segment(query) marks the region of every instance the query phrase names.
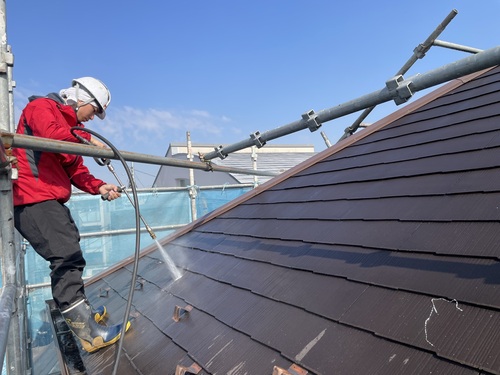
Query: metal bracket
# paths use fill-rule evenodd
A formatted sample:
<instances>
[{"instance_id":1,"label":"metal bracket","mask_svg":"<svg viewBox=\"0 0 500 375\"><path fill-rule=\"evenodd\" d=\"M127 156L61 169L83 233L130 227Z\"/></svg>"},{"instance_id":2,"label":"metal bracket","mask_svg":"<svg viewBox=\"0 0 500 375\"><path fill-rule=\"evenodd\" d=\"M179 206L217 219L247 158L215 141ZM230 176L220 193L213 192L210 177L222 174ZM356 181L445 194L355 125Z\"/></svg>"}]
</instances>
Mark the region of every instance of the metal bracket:
<instances>
[{"instance_id":1,"label":"metal bracket","mask_svg":"<svg viewBox=\"0 0 500 375\"><path fill-rule=\"evenodd\" d=\"M99 288L99 295L97 296L101 297L106 298L109 296L110 287L106 287L108 288Z\"/></svg>"},{"instance_id":2,"label":"metal bracket","mask_svg":"<svg viewBox=\"0 0 500 375\"><path fill-rule=\"evenodd\" d=\"M185 315L186 319L190 311L192 311L193 307L190 305L188 305L183 308L177 305L176 305L174 309L174 313L172 318L175 322L179 322Z\"/></svg>"},{"instance_id":3,"label":"metal bracket","mask_svg":"<svg viewBox=\"0 0 500 375\"><path fill-rule=\"evenodd\" d=\"M214 171L213 166L211 162L212 161L206 161L205 164L206 162L206 166L205 171L208 171L213 172Z\"/></svg>"},{"instance_id":4,"label":"metal bracket","mask_svg":"<svg viewBox=\"0 0 500 375\"><path fill-rule=\"evenodd\" d=\"M201 162L204 162L206 165L205 171L209 171L213 172L213 167L210 160L205 160L204 156L206 155L202 154L204 153L198 152L198 156ZM221 147L223 146L219 146L219 150ZM218 150L216 149L215 149L216 151Z\"/></svg>"},{"instance_id":5,"label":"metal bracket","mask_svg":"<svg viewBox=\"0 0 500 375\"><path fill-rule=\"evenodd\" d=\"M408 101L413 95L413 93L410 88L411 81L405 82L404 84L400 84L405 81L403 75L397 75L386 82L386 86L394 101L396 105L402 104Z\"/></svg>"},{"instance_id":6,"label":"metal bracket","mask_svg":"<svg viewBox=\"0 0 500 375\"><path fill-rule=\"evenodd\" d=\"M13 144L14 140L14 133L8 133L0 131L2 142L5 148L6 149L10 148Z\"/></svg>"},{"instance_id":7,"label":"metal bracket","mask_svg":"<svg viewBox=\"0 0 500 375\"><path fill-rule=\"evenodd\" d=\"M17 180L19 177L18 172L19 174L18 162L17 158L13 156L8 156L9 161L11 165L15 167L16 168L10 167L11 176L11 180Z\"/></svg>"},{"instance_id":8,"label":"metal bracket","mask_svg":"<svg viewBox=\"0 0 500 375\"><path fill-rule=\"evenodd\" d=\"M12 67L14 62L14 58L13 54L9 51L7 51L1 53L0 69L0 73L7 73L7 70L10 65Z\"/></svg>"},{"instance_id":9,"label":"metal bracket","mask_svg":"<svg viewBox=\"0 0 500 375\"><path fill-rule=\"evenodd\" d=\"M9 144L7 148L4 148L3 142L0 146L0 173L8 174L10 170L11 180L18 180L18 162L17 157L13 156L12 149Z\"/></svg>"},{"instance_id":10,"label":"metal bracket","mask_svg":"<svg viewBox=\"0 0 500 375\"><path fill-rule=\"evenodd\" d=\"M219 146L214 148L214 150L217 154L218 157L223 160L224 159L229 155L223 153L222 151L223 147L224 146L220 145Z\"/></svg>"},{"instance_id":11,"label":"metal bracket","mask_svg":"<svg viewBox=\"0 0 500 375\"><path fill-rule=\"evenodd\" d=\"M143 290L144 288L145 280L142 278L140 278L136 280L136 284L134 289L137 290Z\"/></svg>"},{"instance_id":12,"label":"metal bracket","mask_svg":"<svg viewBox=\"0 0 500 375\"><path fill-rule=\"evenodd\" d=\"M192 185L188 187L188 193L191 199L196 199L197 195L198 197L199 186L195 185Z\"/></svg>"},{"instance_id":13,"label":"metal bracket","mask_svg":"<svg viewBox=\"0 0 500 375\"><path fill-rule=\"evenodd\" d=\"M290 366L288 370L275 366L274 366L272 375L307 375L308 373L309 372L295 364L294 364Z\"/></svg>"},{"instance_id":14,"label":"metal bracket","mask_svg":"<svg viewBox=\"0 0 500 375\"><path fill-rule=\"evenodd\" d=\"M432 44L427 46L421 43L421 44L418 45L413 51L415 55L418 59L423 59L421 58L425 57L427 50L428 52L432 45Z\"/></svg>"},{"instance_id":15,"label":"metal bracket","mask_svg":"<svg viewBox=\"0 0 500 375\"><path fill-rule=\"evenodd\" d=\"M254 144L257 148L259 148L263 147L266 143L266 141L263 141L261 135L262 134L258 131L255 132L251 134L250 133L250 138L253 140Z\"/></svg>"},{"instance_id":16,"label":"metal bracket","mask_svg":"<svg viewBox=\"0 0 500 375\"><path fill-rule=\"evenodd\" d=\"M317 121L317 116L314 111L315 110L309 110L309 111L303 114L302 113L302 118L306 123L310 131L313 132L320 128L323 125Z\"/></svg>"},{"instance_id":17,"label":"metal bracket","mask_svg":"<svg viewBox=\"0 0 500 375\"><path fill-rule=\"evenodd\" d=\"M183 366L181 365L177 365L175 373L175 375L195 375L199 374L202 369L197 363L194 363L188 367Z\"/></svg>"}]
</instances>

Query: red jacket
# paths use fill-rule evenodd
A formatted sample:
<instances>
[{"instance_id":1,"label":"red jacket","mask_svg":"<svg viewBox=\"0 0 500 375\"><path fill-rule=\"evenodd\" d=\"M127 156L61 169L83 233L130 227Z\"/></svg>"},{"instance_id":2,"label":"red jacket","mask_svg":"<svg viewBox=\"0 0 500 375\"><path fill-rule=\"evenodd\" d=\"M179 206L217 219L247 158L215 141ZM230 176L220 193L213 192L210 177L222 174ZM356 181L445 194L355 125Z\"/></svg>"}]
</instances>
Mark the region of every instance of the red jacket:
<instances>
[{"instance_id":1,"label":"red jacket","mask_svg":"<svg viewBox=\"0 0 500 375\"><path fill-rule=\"evenodd\" d=\"M62 203L67 202L71 195L71 184L79 189L94 195L99 194L99 187L106 183L101 180L95 178L83 163L83 157L78 155L36 151L14 147L13 152L18 160L19 179L13 181L14 206L36 203L49 200L56 200ZM48 98L37 98L30 102L23 111L18 124L17 133L52 139L80 143L69 130L72 126L83 126L78 120L75 111L72 107ZM82 131L78 134L89 141L91 137L89 133ZM57 96L50 96L59 99Z\"/></svg>"}]
</instances>

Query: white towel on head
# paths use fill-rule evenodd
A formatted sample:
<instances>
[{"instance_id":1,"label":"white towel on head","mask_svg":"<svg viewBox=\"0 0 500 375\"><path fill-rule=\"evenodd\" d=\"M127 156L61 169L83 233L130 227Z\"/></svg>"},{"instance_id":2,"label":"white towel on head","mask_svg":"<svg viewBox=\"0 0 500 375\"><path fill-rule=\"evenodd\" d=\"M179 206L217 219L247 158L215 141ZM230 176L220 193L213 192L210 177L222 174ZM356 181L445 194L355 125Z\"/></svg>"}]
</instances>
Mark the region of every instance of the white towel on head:
<instances>
[{"instance_id":1,"label":"white towel on head","mask_svg":"<svg viewBox=\"0 0 500 375\"><path fill-rule=\"evenodd\" d=\"M65 100L68 105L72 105L77 104L79 100L86 104L91 103L95 99L86 91L78 87L69 87L71 88L64 89L59 92L59 95Z\"/></svg>"}]
</instances>

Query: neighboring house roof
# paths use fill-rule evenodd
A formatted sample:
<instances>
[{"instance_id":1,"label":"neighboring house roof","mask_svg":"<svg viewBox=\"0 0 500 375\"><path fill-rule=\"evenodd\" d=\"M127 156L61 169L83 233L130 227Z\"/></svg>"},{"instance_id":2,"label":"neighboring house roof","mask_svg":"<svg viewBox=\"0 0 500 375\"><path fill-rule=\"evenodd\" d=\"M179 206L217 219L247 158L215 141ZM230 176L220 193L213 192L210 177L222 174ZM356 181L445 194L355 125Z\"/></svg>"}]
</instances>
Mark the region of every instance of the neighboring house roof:
<instances>
[{"instance_id":1,"label":"neighboring house roof","mask_svg":"<svg viewBox=\"0 0 500 375\"><path fill-rule=\"evenodd\" d=\"M257 162L258 170L275 172L280 174L308 159L315 154L314 151L308 152L291 152L260 153L262 154L257 153ZM223 159L216 159L212 160L213 163L222 166L234 168L241 168L253 170L251 156L240 153L234 153ZM248 184L254 182L254 176L245 174L230 173L240 184ZM257 176L259 183L265 183L273 177L263 176Z\"/></svg>"},{"instance_id":2,"label":"neighboring house roof","mask_svg":"<svg viewBox=\"0 0 500 375\"><path fill-rule=\"evenodd\" d=\"M178 365L201 367L199 374L262 375L295 373L324 374L457 374L500 373L500 68L496 68L452 82L246 194L160 241L184 275L174 282L158 249L151 247L143 252L138 272L141 287L135 291L133 302L133 329L125 336L119 374L174 374ZM94 304L104 304L120 320L128 293L132 264L124 262L89 283L86 293ZM110 375L116 349L112 347L85 357L90 374L97 369ZM172 319L176 305L191 311L176 321ZM98 297L104 288L110 290L106 298Z\"/></svg>"},{"instance_id":3,"label":"neighboring house roof","mask_svg":"<svg viewBox=\"0 0 500 375\"><path fill-rule=\"evenodd\" d=\"M211 163L222 166L232 168L240 168L250 170L254 170L254 160L252 154L255 158L255 169L262 171L267 171L281 173L299 164L305 160L316 154L312 145L290 145L280 144L278 145L267 145L260 149L254 148L247 148L230 154L224 159L216 158L210 161ZM175 143L171 143L165 156L185 160L187 159L188 150L186 145ZM214 151L214 146L199 144L192 145L193 160L199 161L198 154L205 154ZM249 174L229 173L237 183L244 184L250 184L254 183L254 176ZM173 169L162 166L159 171L158 175L155 182L156 186L162 186L162 181L165 180L162 173L171 174ZM267 176L257 176L258 183L262 183L266 182L272 178ZM195 170L195 176L199 176L207 173L218 173ZM188 171L177 169L178 173L187 175Z\"/></svg>"}]
</instances>

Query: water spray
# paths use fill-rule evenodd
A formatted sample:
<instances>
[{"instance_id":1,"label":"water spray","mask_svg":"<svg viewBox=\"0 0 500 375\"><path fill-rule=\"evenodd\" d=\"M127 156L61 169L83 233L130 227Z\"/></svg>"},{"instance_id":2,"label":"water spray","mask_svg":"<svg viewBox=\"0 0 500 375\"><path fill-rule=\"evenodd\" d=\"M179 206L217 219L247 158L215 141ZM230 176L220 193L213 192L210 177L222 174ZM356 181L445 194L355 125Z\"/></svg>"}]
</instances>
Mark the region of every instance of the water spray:
<instances>
[{"instance_id":1,"label":"water spray","mask_svg":"<svg viewBox=\"0 0 500 375\"><path fill-rule=\"evenodd\" d=\"M158 240L152 228L148 224L145 220L143 216L139 213L140 218L151 237L155 242L174 280L178 280L183 274L178 270L173 261L166 251L162 246ZM111 173L112 173L118 182L120 186L118 189L119 192L124 192L128 198L133 207L135 208L134 204L129 194L117 175L109 159L100 159L94 158L98 164L103 166L106 165ZM108 193L101 196L102 200L107 200ZM87 140L84 141L88 142Z\"/></svg>"},{"instance_id":2,"label":"water spray","mask_svg":"<svg viewBox=\"0 0 500 375\"><path fill-rule=\"evenodd\" d=\"M146 229L151 237L155 242L163 257L174 280L179 279L182 275L175 265L173 261L157 239L157 237L153 230L148 224L144 218L139 212L138 214L140 219L143 223ZM107 166L108 170L113 174L119 185L118 190L120 192L124 192L128 198L132 206L135 208L134 202L131 197L127 190L125 185L122 182L116 172L112 164L110 159L100 158L94 158L97 164L101 166ZM93 145L91 142L72 131L72 134L81 142L88 145ZM102 200L107 200L109 192L101 196ZM132 179L130 183L133 183Z\"/></svg>"}]
</instances>

